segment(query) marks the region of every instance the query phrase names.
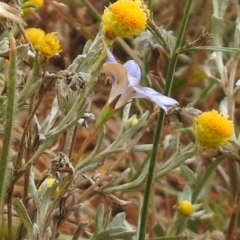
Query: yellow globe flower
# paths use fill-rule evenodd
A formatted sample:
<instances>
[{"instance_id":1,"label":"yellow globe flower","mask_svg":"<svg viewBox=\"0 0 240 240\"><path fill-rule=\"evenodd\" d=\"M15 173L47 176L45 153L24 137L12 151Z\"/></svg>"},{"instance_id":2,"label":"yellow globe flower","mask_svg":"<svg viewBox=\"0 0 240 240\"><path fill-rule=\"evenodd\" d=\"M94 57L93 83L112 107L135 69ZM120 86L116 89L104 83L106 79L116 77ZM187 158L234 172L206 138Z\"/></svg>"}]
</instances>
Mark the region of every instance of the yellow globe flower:
<instances>
[{"instance_id":1,"label":"yellow globe flower","mask_svg":"<svg viewBox=\"0 0 240 240\"><path fill-rule=\"evenodd\" d=\"M55 183L56 179L54 178L47 178L40 186L38 190L40 192L44 190L45 192L46 188L48 188L53 187L51 186ZM54 192L55 197L56 196L60 193L60 190L59 185Z\"/></svg>"},{"instance_id":2,"label":"yellow globe flower","mask_svg":"<svg viewBox=\"0 0 240 240\"><path fill-rule=\"evenodd\" d=\"M220 114L215 110L211 110L213 111L203 113L194 119L194 132L198 145L202 148L216 148L224 145L227 144L231 137L233 133L233 122L226 117L225 117Z\"/></svg>"},{"instance_id":3,"label":"yellow globe flower","mask_svg":"<svg viewBox=\"0 0 240 240\"><path fill-rule=\"evenodd\" d=\"M45 33L42 29L38 28L29 28L25 30L27 35L28 35L29 38L34 47L36 47L37 43L42 39L44 38L45 34ZM27 43L24 37L23 36L22 34L21 37L21 42L25 44Z\"/></svg>"},{"instance_id":4,"label":"yellow globe flower","mask_svg":"<svg viewBox=\"0 0 240 240\"><path fill-rule=\"evenodd\" d=\"M29 17L33 15L37 9L38 9L44 5L44 0L30 0L25 2L24 2L21 7L22 9L22 14L23 18L27 19ZM36 5L33 9L32 5L34 4Z\"/></svg>"},{"instance_id":5,"label":"yellow globe flower","mask_svg":"<svg viewBox=\"0 0 240 240\"><path fill-rule=\"evenodd\" d=\"M126 124L131 127L137 124L138 122L138 120L135 116L134 118L130 118L127 122Z\"/></svg>"},{"instance_id":6,"label":"yellow globe flower","mask_svg":"<svg viewBox=\"0 0 240 240\"><path fill-rule=\"evenodd\" d=\"M188 216L192 214L194 210L194 208L191 202L187 201L188 200L182 200L184 201L179 201L178 204L178 211L183 215Z\"/></svg>"},{"instance_id":7,"label":"yellow globe flower","mask_svg":"<svg viewBox=\"0 0 240 240\"><path fill-rule=\"evenodd\" d=\"M29 0L25 2L24 5L26 5L30 3L33 3L37 5L38 7L39 8L43 6L44 4L44 0Z\"/></svg>"},{"instance_id":8,"label":"yellow globe flower","mask_svg":"<svg viewBox=\"0 0 240 240\"><path fill-rule=\"evenodd\" d=\"M50 57L62 51L61 48L61 46L56 32L52 32L52 33L47 34L37 43L36 48L39 52L41 52L43 56L48 57Z\"/></svg>"},{"instance_id":9,"label":"yellow globe flower","mask_svg":"<svg viewBox=\"0 0 240 240\"><path fill-rule=\"evenodd\" d=\"M149 12L146 5L144 4L142 0L119 0L107 8L106 8L102 16L102 29L105 36L110 39L114 39L116 37L128 38L132 38L138 35L146 29Z\"/></svg>"},{"instance_id":10,"label":"yellow globe flower","mask_svg":"<svg viewBox=\"0 0 240 240\"><path fill-rule=\"evenodd\" d=\"M37 7L42 7L44 5L44 1L42 0L29 0L30 3L35 3L35 4L39 6Z\"/></svg>"}]
</instances>

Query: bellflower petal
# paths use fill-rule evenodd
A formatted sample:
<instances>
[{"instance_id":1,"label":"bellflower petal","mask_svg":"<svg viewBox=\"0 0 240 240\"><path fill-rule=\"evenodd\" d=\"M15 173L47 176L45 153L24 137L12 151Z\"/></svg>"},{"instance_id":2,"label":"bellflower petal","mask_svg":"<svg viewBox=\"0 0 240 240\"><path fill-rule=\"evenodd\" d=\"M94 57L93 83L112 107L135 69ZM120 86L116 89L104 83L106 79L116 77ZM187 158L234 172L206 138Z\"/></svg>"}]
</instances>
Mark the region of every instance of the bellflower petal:
<instances>
[{"instance_id":1,"label":"bellflower petal","mask_svg":"<svg viewBox=\"0 0 240 240\"><path fill-rule=\"evenodd\" d=\"M103 72L106 76L110 78L112 82L112 87L107 104L114 108L114 109L118 109L122 107L134 98L146 98L152 101L160 107L167 113L167 106L177 105L179 103L174 99L163 95L151 88L147 87L143 87L139 85L141 78L141 70L138 64L133 60L128 61L123 65L118 63L112 54L106 46L107 56L107 62L103 66Z\"/></svg>"},{"instance_id":2,"label":"bellflower petal","mask_svg":"<svg viewBox=\"0 0 240 240\"><path fill-rule=\"evenodd\" d=\"M138 85L139 81L134 77L128 74L128 81L130 86L133 86Z\"/></svg>"},{"instance_id":3,"label":"bellflower petal","mask_svg":"<svg viewBox=\"0 0 240 240\"><path fill-rule=\"evenodd\" d=\"M157 104L159 106L165 110L166 113L167 111L166 105L167 106L177 105L179 103L174 99L161 94L153 89L148 87L134 86L133 87L136 92L134 98L138 97L139 98L147 98L151 100Z\"/></svg>"},{"instance_id":4,"label":"bellflower petal","mask_svg":"<svg viewBox=\"0 0 240 240\"><path fill-rule=\"evenodd\" d=\"M107 54L107 57L106 62L110 62L117 63L117 61L113 55L107 47L105 43L104 43Z\"/></svg>"},{"instance_id":5,"label":"bellflower petal","mask_svg":"<svg viewBox=\"0 0 240 240\"><path fill-rule=\"evenodd\" d=\"M135 89L131 86L130 85L120 97L117 102L115 106L115 109L118 109L122 107L129 102L134 98L136 97L136 93Z\"/></svg>"},{"instance_id":6,"label":"bellflower petal","mask_svg":"<svg viewBox=\"0 0 240 240\"><path fill-rule=\"evenodd\" d=\"M135 78L137 80L133 83L135 84L136 84L136 85L140 83L141 77L141 70L138 64L133 60L130 60L123 64L123 65L127 70L129 75Z\"/></svg>"},{"instance_id":7,"label":"bellflower petal","mask_svg":"<svg viewBox=\"0 0 240 240\"><path fill-rule=\"evenodd\" d=\"M122 65L118 63L112 63L108 62L103 65L102 72L106 74L106 76L110 78L112 82L112 88L109 96L108 103L109 104L118 96L124 93L126 90L128 86L128 84L127 69Z\"/></svg>"}]
</instances>

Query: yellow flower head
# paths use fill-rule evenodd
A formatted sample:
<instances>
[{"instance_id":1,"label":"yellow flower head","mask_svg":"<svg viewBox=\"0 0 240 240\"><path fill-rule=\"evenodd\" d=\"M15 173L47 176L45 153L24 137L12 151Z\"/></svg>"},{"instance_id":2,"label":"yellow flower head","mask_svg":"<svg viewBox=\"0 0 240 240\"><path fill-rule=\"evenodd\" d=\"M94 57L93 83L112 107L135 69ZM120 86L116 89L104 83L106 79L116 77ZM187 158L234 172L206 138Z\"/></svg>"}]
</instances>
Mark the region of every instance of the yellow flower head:
<instances>
[{"instance_id":1,"label":"yellow flower head","mask_svg":"<svg viewBox=\"0 0 240 240\"><path fill-rule=\"evenodd\" d=\"M37 7L42 7L44 5L44 1L42 0L30 0L31 3L35 3L35 4L39 6Z\"/></svg>"},{"instance_id":2,"label":"yellow flower head","mask_svg":"<svg viewBox=\"0 0 240 240\"><path fill-rule=\"evenodd\" d=\"M47 187L49 188L55 183L56 179L54 178L48 178L46 182ZM58 186L55 191L54 194L57 195L61 192L60 191L59 186Z\"/></svg>"},{"instance_id":3,"label":"yellow flower head","mask_svg":"<svg viewBox=\"0 0 240 240\"><path fill-rule=\"evenodd\" d=\"M42 7L44 4L44 0L30 0L28 1L24 4L29 3L33 3L37 5L38 7Z\"/></svg>"},{"instance_id":4,"label":"yellow flower head","mask_svg":"<svg viewBox=\"0 0 240 240\"><path fill-rule=\"evenodd\" d=\"M188 216L192 214L194 210L194 208L191 202L187 201L188 200L182 200L184 201L179 201L178 204L178 211L183 215Z\"/></svg>"},{"instance_id":5,"label":"yellow flower head","mask_svg":"<svg viewBox=\"0 0 240 240\"><path fill-rule=\"evenodd\" d=\"M55 183L56 179L54 178L47 178L46 182L46 186L49 188Z\"/></svg>"},{"instance_id":6,"label":"yellow flower head","mask_svg":"<svg viewBox=\"0 0 240 240\"><path fill-rule=\"evenodd\" d=\"M42 29L36 28L28 28L27 30L26 28L26 33L28 36L30 40L34 47L36 47L37 43L42 39L44 38L45 34L45 33ZM25 44L27 43L24 37L23 36L22 34L21 37L21 42Z\"/></svg>"},{"instance_id":7,"label":"yellow flower head","mask_svg":"<svg viewBox=\"0 0 240 240\"><path fill-rule=\"evenodd\" d=\"M54 184L56 180L55 178L47 178L41 185L39 188L39 192L44 191L42 190L48 188L52 187L53 183ZM59 185L54 192L55 197L56 196L60 193L60 190Z\"/></svg>"},{"instance_id":8,"label":"yellow flower head","mask_svg":"<svg viewBox=\"0 0 240 240\"><path fill-rule=\"evenodd\" d=\"M138 119L135 117L133 117L129 119L128 120L126 123L127 126L130 127L131 127L137 124L138 123Z\"/></svg>"},{"instance_id":9,"label":"yellow flower head","mask_svg":"<svg viewBox=\"0 0 240 240\"><path fill-rule=\"evenodd\" d=\"M43 56L50 57L62 51L61 48L61 46L56 32L52 32L52 33L47 34L37 43L36 48L39 52L41 52Z\"/></svg>"},{"instance_id":10,"label":"yellow flower head","mask_svg":"<svg viewBox=\"0 0 240 240\"><path fill-rule=\"evenodd\" d=\"M196 139L198 143L201 148L216 148L224 145L227 144L231 137L233 132L233 122L228 119L228 118L223 116L216 111L217 110L211 110L213 111L203 113L194 119L194 131Z\"/></svg>"},{"instance_id":11,"label":"yellow flower head","mask_svg":"<svg viewBox=\"0 0 240 240\"><path fill-rule=\"evenodd\" d=\"M116 37L128 38L132 38L138 35L146 29L149 12L146 5L144 4L142 0L119 0L112 4L104 10L102 17L102 29L105 36L110 39L114 39Z\"/></svg>"}]
</instances>

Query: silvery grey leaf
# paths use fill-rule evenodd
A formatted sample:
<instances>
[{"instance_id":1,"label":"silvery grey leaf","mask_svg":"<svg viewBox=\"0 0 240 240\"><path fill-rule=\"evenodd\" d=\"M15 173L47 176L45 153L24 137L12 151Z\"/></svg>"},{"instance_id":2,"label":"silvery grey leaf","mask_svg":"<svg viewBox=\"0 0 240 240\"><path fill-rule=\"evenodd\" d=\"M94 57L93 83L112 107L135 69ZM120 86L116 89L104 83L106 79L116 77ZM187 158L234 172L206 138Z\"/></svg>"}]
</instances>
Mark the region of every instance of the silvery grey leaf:
<instances>
[{"instance_id":1,"label":"silvery grey leaf","mask_svg":"<svg viewBox=\"0 0 240 240\"><path fill-rule=\"evenodd\" d=\"M30 218L24 205L20 199L19 198L15 198L13 201L13 205L15 209L18 214L18 215L26 228L29 235L32 236L33 234L33 224Z\"/></svg>"}]
</instances>

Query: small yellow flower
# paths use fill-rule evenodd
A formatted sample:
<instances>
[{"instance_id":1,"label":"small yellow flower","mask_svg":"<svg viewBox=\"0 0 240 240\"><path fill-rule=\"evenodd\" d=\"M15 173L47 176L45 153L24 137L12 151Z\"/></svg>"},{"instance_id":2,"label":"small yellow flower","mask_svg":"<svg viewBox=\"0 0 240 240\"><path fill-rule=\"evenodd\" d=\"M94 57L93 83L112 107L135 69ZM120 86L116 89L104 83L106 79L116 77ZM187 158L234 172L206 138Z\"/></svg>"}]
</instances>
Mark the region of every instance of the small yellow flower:
<instances>
[{"instance_id":1,"label":"small yellow flower","mask_svg":"<svg viewBox=\"0 0 240 240\"><path fill-rule=\"evenodd\" d=\"M37 43L36 48L37 50L41 52L43 56L50 57L62 51L61 48L61 46L56 32L52 32L52 33L47 34Z\"/></svg>"},{"instance_id":2,"label":"small yellow flower","mask_svg":"<svg viewBox=\"0 0 240 240\"><path fill-rule=\"evenodd\" d=\"M39 188L40 193L44 188L48 188L53 187L51 186L55 183L56 179L54 178L47 178L41 185ZM60 189L59 186L58 186L55 191L54 194L55 196L59 194L60 193Z\"/></svg>"},{"instance_id":3,"label":"small yellow flower","mask_svg":"<svg viewBox=\"0 0 240 240\"><path fill-rule=\"evenodd\" d=\"M144 4L142 0L119 0L112 4L104 10L102 17L102 28L103 32L107 38L112 39L116 37L128 38L132 38L138 35L146 29L149 12L146 5Z\"/></svg>"},{"instance_id":4,"label":"small yellow flower","mask_svg":"<svg viewBox=\"0 0 240 240\"><path fill-rule=\"evenodd\" d=\"M49 189L55 182L57 180L54 178L49 178L46 180L46 184ZM58 195L60 191L59 186L58 186L55 191L54 194L54 195Z\"/></svg>"},{"instance_id":5,"label":"small yellow flower","mask_svg":"<svg viewBox=\"0 0 240 240\"><path fill-rule=\"evenodd\" d=\"M46 183L46 185L48 188L52 186L56 180L55 178L47 178Z\"/></svg>"},{"instance_id":6,"label":"small yellow flower","mask_svg":"<svg viewBox=\"0 0 240 240\"><path fill-rule=\"evenodd\" d=\"M26 28L26 33L28 36L30 40L34 47L36 47L37 43L42 39L44 38L45 34L45 33L42 29L38 28L28 28L27 30ZM21 37L21 42L25 44L27 43L24 37L23 36L22 34Z\"/></svg>"},{"instance_id":7,"label":"small yellow flower","mask_svg":"<svg viewBox=\"0 0 240 240\"><path fill-rule=\"evenodd\" d=\"M22 16L26 19L34 14L36 10L43 6L44 4L44 0L30 0L25 2L24 2L21 7L22 9ZM34 7L32 7L33 4L37 5Z\"/></svg>"},{"instance_id":8,"label":"small yellow flower","mask_svg":"<svg viewBox=\"0 0 240 240\"><path fill-rule=\"evenodd\" d=\"M182 200L184 201L179 201L178 204L178 209L179 213L181 213L183 215L188 216L192 214L194 210L194 208L191 202L190 202L186 200Z\"/></svg>"},{"instance_id":9,"label":"small yellow flower","mask_svg":"<svg viewBox=\"0 0 240 240\"><path fill-rule=\"evenodd\" d=\"M7 66L8 65L10 64L10 60L6 59L5 58L4 62Z\"/></svg>"},{"instance_id":10,"label":"small yellow flower","mask_svg":"<svg viewBox=\"0 0 240 240\"><path fill-rule=\"evenodd\" d=\"M128 125L129 123L129 126L133 126L137 124L138 122L138 120L135 116L134 118L130 118L127 122Z\"/></svg>"},{"instance_id":11,"label":"small yellow flower","mask_svg":"<svg viewBox=\"0 0 240 240\"><path fill-rule=\"evenodd\" d=\"M233 122L226 117L219 114L216 110L212 110L212 111L203 113L194 119L194 131L197 142L201 148L216 148L224 145L227 144L231 137L233 132Z\"/></svg>"},{"instance_id":12,"label":"small yellow flower","mask_svg":"<svg viewBox=\"0 0 240 240\"><path fill-rule=\"evenodd\" d=\"M42 0L30 0L27 2L33 3L37 5L39 6L37 7L42 7L44 5L44 1Z\"/></svg>"}]
</instances>

